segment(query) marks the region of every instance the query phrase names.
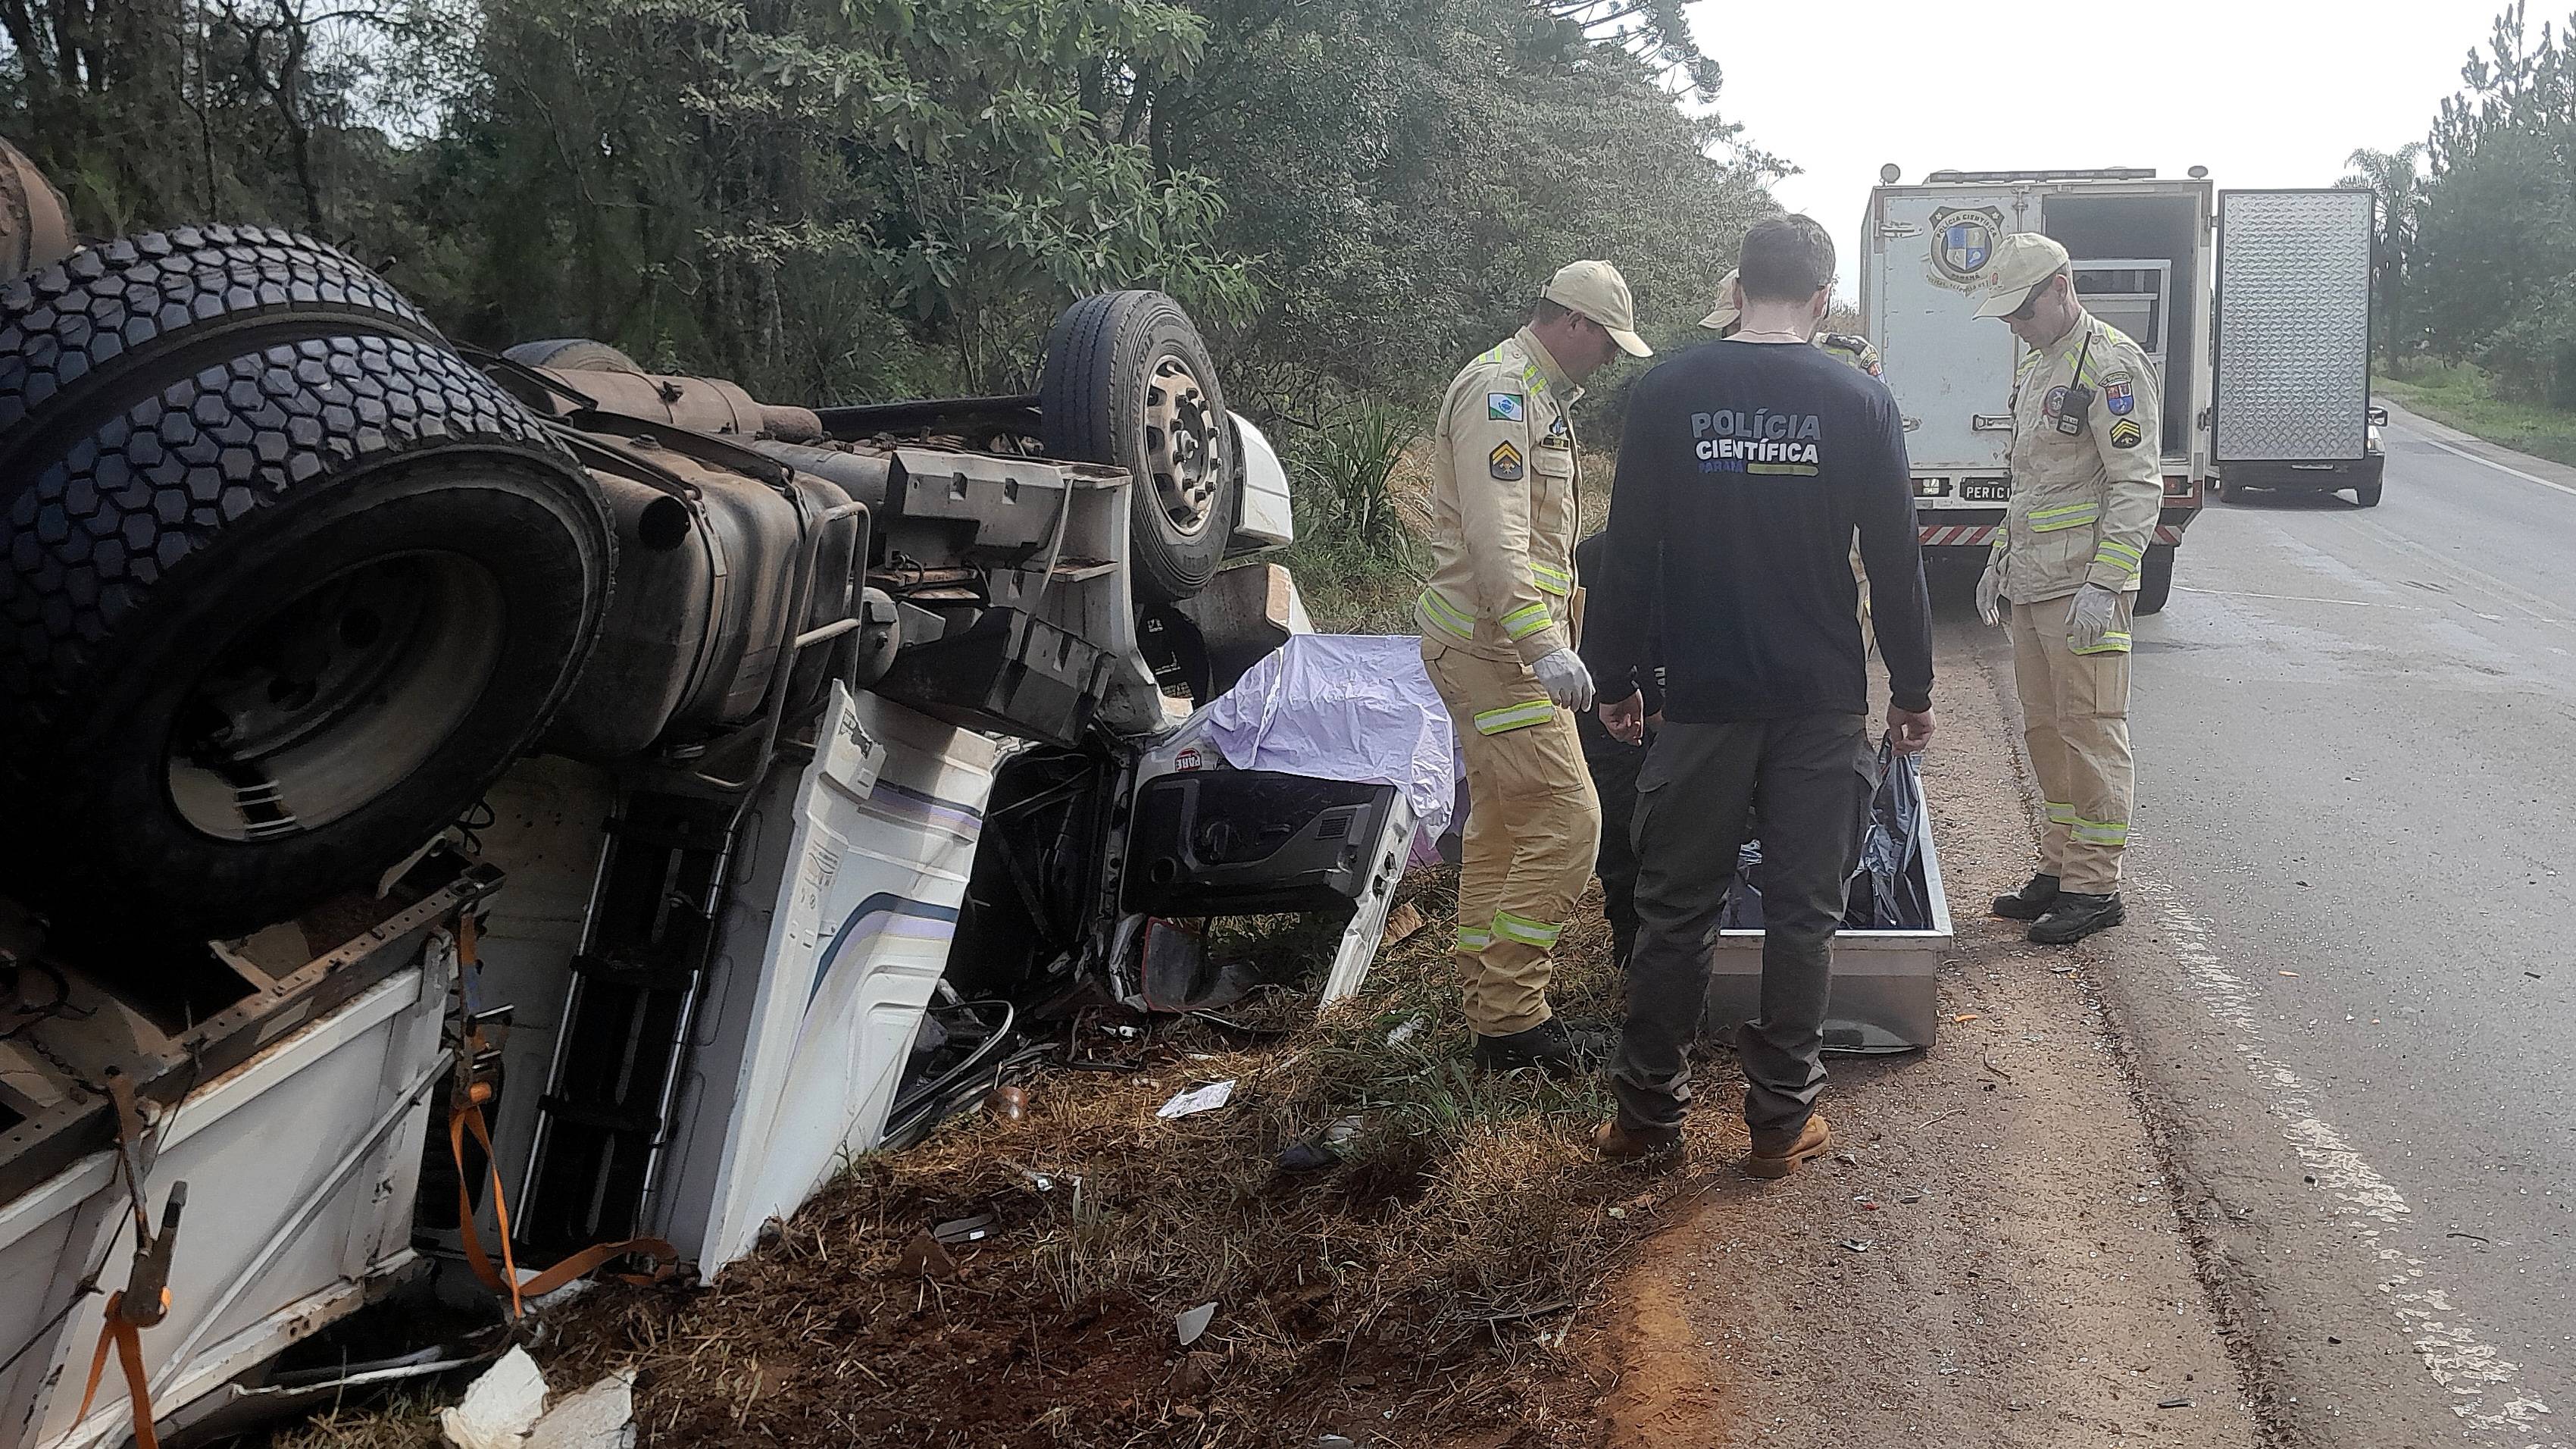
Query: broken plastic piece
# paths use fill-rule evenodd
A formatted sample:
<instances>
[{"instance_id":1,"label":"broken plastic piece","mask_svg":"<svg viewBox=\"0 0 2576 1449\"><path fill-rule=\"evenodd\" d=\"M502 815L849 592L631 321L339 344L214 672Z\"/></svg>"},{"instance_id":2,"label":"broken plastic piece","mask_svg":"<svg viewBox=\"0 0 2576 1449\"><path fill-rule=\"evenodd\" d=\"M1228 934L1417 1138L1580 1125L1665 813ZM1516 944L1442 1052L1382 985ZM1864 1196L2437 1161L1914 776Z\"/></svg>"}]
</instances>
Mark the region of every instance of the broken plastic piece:
<instances>
[{"instance_id":1,"label":"broken plastic piece","mask_svg":"<svg viewBox=\"0 0 2576 1449\"><path fill-rule=\"evenodd\" d=\"M618 1371L559 1403L541 1417L519 1449L631 1449L636 1440L632 1399L635 1374L632 1369Z\"/></svg>"},{"instance_id":2,"label":"broken plastic piece","mask_svg":"<svg viewBox=\"0 0 2576 1449\"><path fill-rule=\"evenodd\" d=\"M1183 1348L1193 1344L1206 1332L1213 1319L1218 1305L1212 1301L1186 1311L1179 1315L1175 1324L1178 1341Z\"/></svg>"},{"instance_id":3,"label":"broken plastic piece","mask_svg":"<svg viewBox=\"0 0 2576 1449\"><path fill-rule=\"evenodd\" d=\"M931 1229L932 1236L941 1245L950 1246L981 1241L991 1236L995 1223L994 1215L988 1213L939 1223Z\"/></svg>"},{"instance_id":4,"label":"broken plastic piece","mask_svg":"<svg viewBox=\"0 0 2576 1449\"><path fill-rule=\"evenodd\" d=\"M1169 1120L1221 1108L1229 1101L1236 1082L1233 1078L1178 1093L1161 1107L1156 1114L1159 1118Z\"/></svg>"},{"instance_id":5,"label":"broken plastic piece","mask_svg":"<svg viewBox=\"0 0 2576 1449\"><path fill-rule=\"evenodd\" d=\"M439 1411L441 1433L455 1449L521 1449L524 1438L543 1415L547 1386L540 1370L523 1348L515 1346L472 1382L459 1405Z\"/></svg>"}]
</instances>

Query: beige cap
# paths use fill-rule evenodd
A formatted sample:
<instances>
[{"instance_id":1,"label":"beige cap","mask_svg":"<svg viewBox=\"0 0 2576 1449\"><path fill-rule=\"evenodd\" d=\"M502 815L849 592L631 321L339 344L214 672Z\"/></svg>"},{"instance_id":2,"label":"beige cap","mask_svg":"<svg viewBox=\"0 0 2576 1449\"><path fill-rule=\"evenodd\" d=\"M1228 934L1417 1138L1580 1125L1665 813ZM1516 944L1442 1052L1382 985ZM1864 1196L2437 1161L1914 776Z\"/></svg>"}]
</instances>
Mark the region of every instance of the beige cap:
<instances>
[{"instance_id":1,"label":"beige cap","mask_svg":"<svg viewBox=\"0 0 2576 1449\"><path fill-rule=\"evenodd\" d=\"M1634 331L1635 317L1630 289L1617 269L1604 260L1580 260L1561 268L1541 292L1542 297L1579 313L1602 325L1627 355L1640 358L1653 356L1652 348Z\"/></svg>"},{"instance_id":2,"label":"beige cap","mask_svg":"<svg viewBox=\"0 0 2576 1449\"><path fill-rule=\"evenodd\" d=\"M2062 245L2047 236L2032 231L2007 235L1998 242L1986 298L1975 314L1982 318L2002 318L2020 309L2032 290L2069 265L2069 255Z\"/></svg>"},{"instance_id":3,"label":"beige cap","mask_svg":"<svg viewBox=\"0 0 2576 1449\"><path fill-rule=\"evenodd\" d=\"M1720 330L1739 321L1740 311L1730 299L1739 281L1739 270L1731 270L1721 281L1718 288L1718 299L1715 309L1702 320L1700 325L1705 328Z\"/></svg>"}]
</instances>

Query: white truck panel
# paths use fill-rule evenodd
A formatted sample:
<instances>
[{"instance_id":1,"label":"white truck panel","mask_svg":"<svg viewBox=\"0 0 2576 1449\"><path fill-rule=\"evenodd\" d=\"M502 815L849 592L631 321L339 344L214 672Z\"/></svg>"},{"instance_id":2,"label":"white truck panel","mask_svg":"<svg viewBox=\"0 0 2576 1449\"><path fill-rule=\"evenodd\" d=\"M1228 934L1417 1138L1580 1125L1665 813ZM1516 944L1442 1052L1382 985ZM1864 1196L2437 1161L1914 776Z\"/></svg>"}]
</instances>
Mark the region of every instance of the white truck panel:
<instances>
[{"instance_id":1,"label":"white truck panel","mask_svg":"<svg viewBox=\"0 0 2576 1449\"><path fill-rule=\"evenodd\" d=\"M765 1221L788 1216L848 1158L878 1142L924 1009L943 974L1003 746L991 737L938 722L873 694L852 695L836 684L823 716L822 746L801 776L781 770L766 783L747 820L712 993L696 1031L697 1051L680 1100L654 1226L708 1277L753 1249Z\"/></svg>"},{"instance_id":2,"label":"white truck panel","mask_svg":"<svg viewBox=\"0 0 2576 1449\"><path fill-rule=\"evenodd\" d=\"M2347 460L2364 456L2369 387L2372 194L2354 190L2229 191L2220 198L2214 456L2218 462Z\"/></svg>"}]
</instances>

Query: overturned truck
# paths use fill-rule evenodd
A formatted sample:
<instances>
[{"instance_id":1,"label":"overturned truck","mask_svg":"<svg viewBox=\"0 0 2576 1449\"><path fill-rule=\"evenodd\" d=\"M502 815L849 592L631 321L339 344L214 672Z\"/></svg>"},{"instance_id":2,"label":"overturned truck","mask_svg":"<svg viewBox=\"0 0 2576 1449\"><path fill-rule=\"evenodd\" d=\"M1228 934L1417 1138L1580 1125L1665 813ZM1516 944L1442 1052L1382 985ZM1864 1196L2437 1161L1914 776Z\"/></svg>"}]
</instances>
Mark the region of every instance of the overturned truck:
<instances>
[{"instance_id":1,"label":"overturned truck","mask_svg":"<svg viewBox=\"0 0 2576 1449\"><path fill-rule=\"evenodd\" d=\"M1127 291L1077 302L1052 330L1035 394L826 408L773 405L719 379L654 375L601 343L559 339L487 356L454 346L388 285L334 249L279 231L203 226L32 256L0 293L0 742L13 805L0 923L0 1447L71 1446L210 1431L230 1418L445 1365L436 1353L297 1370L279 1355L374 1298L455 1289L470 1265L509 1302L599 1264L712 1276L859 1152L975 1093L1015 1048L1014 1019L1074 1003L1185 1005L1209 976L1164 918L1320 908L1349 918L1336 989L1355 986L1415 831L1395 789L1193 769L1158 741L1303 618L1283 568L1224 561L1290 540L1285 474L1258 429L1228 412L1202 340L1168 296Z\"/></svg>"}]
</instances>

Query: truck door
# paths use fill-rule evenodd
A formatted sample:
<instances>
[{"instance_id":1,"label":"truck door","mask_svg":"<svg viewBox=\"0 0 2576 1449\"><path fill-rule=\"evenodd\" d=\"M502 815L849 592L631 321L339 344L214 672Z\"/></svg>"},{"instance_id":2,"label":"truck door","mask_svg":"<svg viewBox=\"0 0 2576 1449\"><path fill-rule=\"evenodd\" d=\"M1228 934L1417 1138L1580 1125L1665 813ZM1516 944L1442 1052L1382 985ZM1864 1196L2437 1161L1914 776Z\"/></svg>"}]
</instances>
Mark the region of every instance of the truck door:
<instances>
[{"instance_id":1,"label":"truck door","mask_svg":"<svg viewBox=\"0 0 2576 1449\"><path fill-rule=\"evenodd\" d=\"M2371 243L2374 215L2370 192L2336 189L2220 192L2215 312L2213 464L2358 460L2365 452L2371 334Z\"/></svg>"},{"instance_id":2,"label":"truck door","mask_svg":"<svg viewBox=\"0 0 2576 1449\"><path fill-rule=\"evenodd\" d=\"M1879 270L1871 293L1877 315L1869 319L1884 360L1884 380L1894 393L1906 425L1908 450L1915 475L2004 474L2010 443L2009 398L2017 345L2004 325L1975 318L1979 289L1989 274L1994 245L2004 234L2040 226L2008 189L1983 194L1946 187L1936 196L1901 189L1882 193L1872 265ZM1955 497L1922 499L1928 507L1965 501Z\"/></svg>"}]
</instances>

